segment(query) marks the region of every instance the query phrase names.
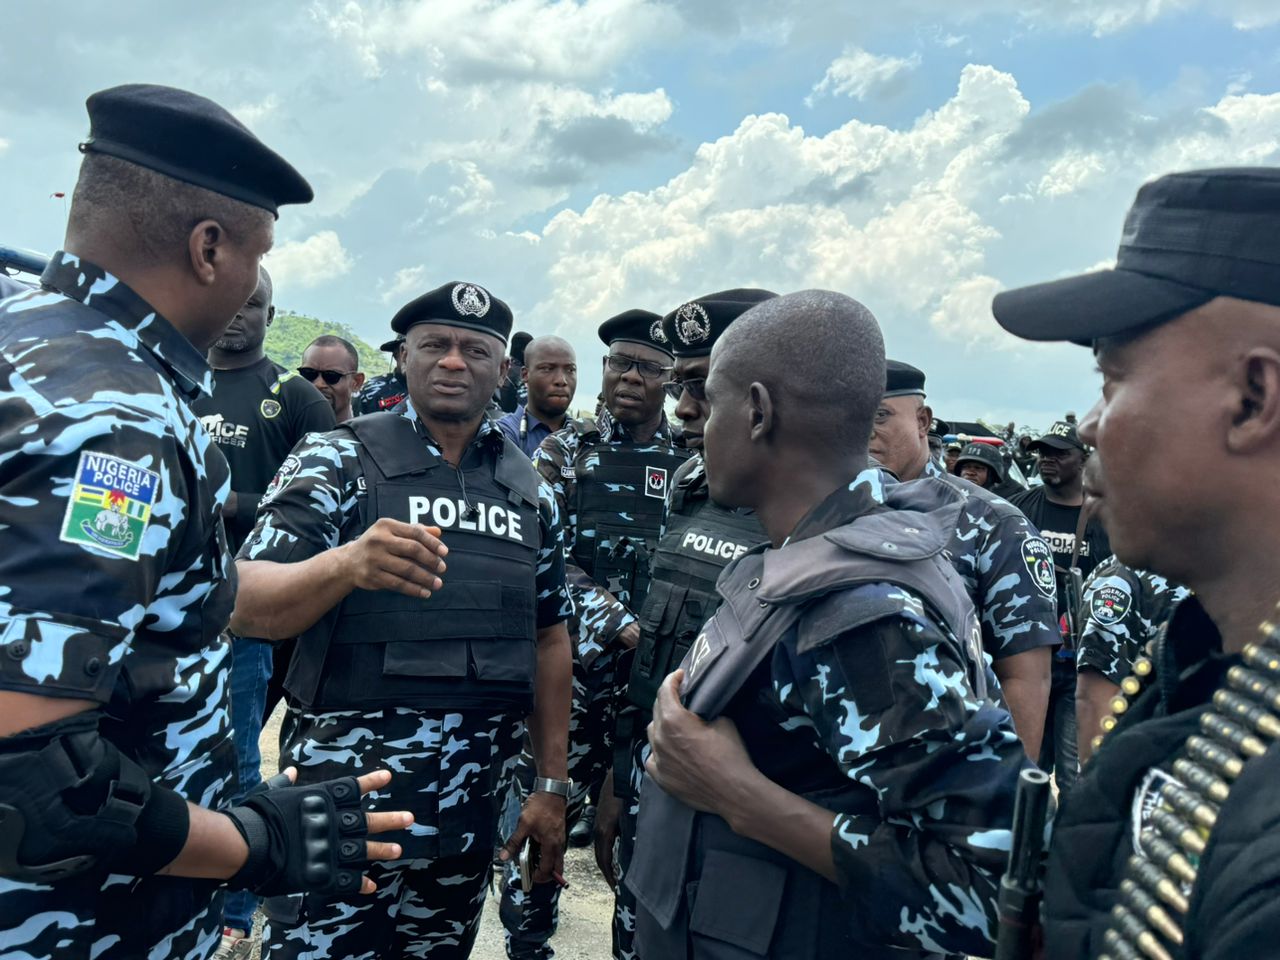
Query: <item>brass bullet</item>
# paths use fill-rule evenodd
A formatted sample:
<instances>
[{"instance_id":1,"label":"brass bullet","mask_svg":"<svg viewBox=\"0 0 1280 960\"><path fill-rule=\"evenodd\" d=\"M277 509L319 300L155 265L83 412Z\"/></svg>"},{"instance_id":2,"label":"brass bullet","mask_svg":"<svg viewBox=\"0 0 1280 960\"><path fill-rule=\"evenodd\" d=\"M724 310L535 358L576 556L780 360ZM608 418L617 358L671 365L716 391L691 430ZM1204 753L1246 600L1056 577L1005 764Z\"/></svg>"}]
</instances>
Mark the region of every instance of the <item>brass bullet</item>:
<instances>
[{"instance_id":1,"label":"brass bullet","mask_svg":"<svg viewBox=\"0 0 1280 960\"><path fill-rule=\"evenodd\" d=\"M1123 714L1127 709L1129 704L1127 698L1121 694L1113 697L1109 702L1109 706L1113 713L1117 715Z\"/></svg>"},{"instance_id":2,"label":"brass bullet","mask_svg":"<svg viewBox=\"0 0 1280 960\"><path fill-rule=\"evenodd\" d=\"M1212 829L1216 822L1217 813L1210 805L1205 803L1189 791L1173 783L1166 783L1161 790L1161 797L1165 800L1181 815L1190 822L1206 829Z\"/></svg>"},{"instance_id":3,"label":"brass bullet","mask_svg":"<svg viewBox=\"0 0 1280 960\"><path fill-rule=\"evenodd\" d=\"M1221 688L1215 694L1213 700L1215 707L1234 716L1244 722L1248 723L1257 731L1270 738L1280 738L1280 719L1233 691Z\"/></svg>"},{"instance_id":4,"label":"brass bullet","mask_svg":"<svg viewBox=\"0 0 1280 960\"><path fill-rule=\"evenodd\" d=\"M1154 671L1154 664L1148 657L1139 657L1134 661L1133 668L1133 674L1141 678L1149 676Z\"/></svg>"},{"instance_id":5,"label":"brass bullet","mask_svg":"<svg viewBox=\"0 0 1280 960\"><path fill-rule=\"evenodd\" d=\"M1121 932L1130 944L1136 944L1141 953L1152 960L1173 960L1172 956L1138 917L1133 914L1124 904L1118 903L1113 906L1111 913L1113 921L1119 925Z\"/></svg>"},{"instance_id":6,"label":"brass bullet","mask_svg":"<svg viewBox=\"0 0 1280 960\"><path fill-rule=\"evenodd\" d=\"M1123 693L1131 697L1135 696L1141 691L1142 687L1141 681L1136 676L1126 676L1121 683L1121 688Z\"/></svg>"},{"instance_id":7,"label":"brass bullet","mask_svg":"<svg viewBox=\"0 0 1280 960\"><path fill-rule=\"evenodd\" d=\"M1280 675L1280 655L1257 644L1248 644L1243 651L1243 660L1254 668L1268 673Z\"/></svg>"},{"instance_id":8,"label":"brass bullet","mask_svg":"<svg viewBox=\"0 0 1280 960\"><path fill-rule=\"evenodd\" d=\"M1185 850L1196 856L1202 856L1206 846L1205 838L1194 828L1181 818L1167 810L1158 808L1152 812L1152 821L1160 832Z\"/></svg>"},{"instance_id":9,"label":"brass bullet","mask_svg":"<svg viewBox=\"0 0 1280 960\"><path fill-rule=\"evenodd\" d=\"M1201 715L1199 724L1203 732L1221 741L1248 757L1260 757L1266 752L1266 745L1257 737L1235 722L1213 711L1209 711Z\"/></svg>"},{"instance_id":10,"label":"brass bullet","mask_svg":"<svg viewBox=\"0 0 1280 960\"><path fill-rule=\"evenodd\" d=\"M1174 762L1173 769L1175 775L1202 796L1220 805L1224 803L1229 795L1230 788L1227 783L1219 778L1199 764L1187 758L1180 758Z\"/></svg>"},{"instance_id":11,"label":"brass bullet","mask_svg":"<svg viewBox=\"0 0 1280 960\"><path fill-rule=\"evenodd\" d=\"M1161 871L1153 862L1138 854L1130 857L1128 868L1130 873L1161 901L1183 914L1189 910L1189 902L1178 885Z\"/></svg>"},{"instance_id":12,"label":"brass bullet","mask_svg":"<svg viewBox=\"0 0 1280 960\"><path fill-rule=\"evenodd\" d=\"M1183 942L1183 933L1176 921L1144 890L1131 879L1127 878L1122 881L1120 889L1132 909L1160 933L1173 943L1181 946Z\"/></svg>"},{"instance_id":13,"label":"brass bullet","mask_svg":"<svg viewBox=\"0 0 1280 960\"><path fill-rule=\"evenodd\" d=\"M1170 843L1150 828L1140 834L1140 846L1157 865L1179 882L1193 884L1196 878L1196 870L1184 856Z\"/></svg>"},{"instance_id":14,"label":"brass bullet","mask_svg":"<svg viewBox=\"0 0 1280 960\"><path fill-rule=\"evenodd\" d=\"M1263 702L1273 710L1280 711L1280 686L1270 682L1263 676L1242 666L1237 665L1230 668L1227 675L1229 684L1235 688Z\"/></svg>"},{"instance_id":15,"label":"brass bullet","mask_svg":"<svg viewBox=\"0 0 1280 960\"><path fill-rule=\"evenodd\" d=\"M1117 960L1142 960L1141 954L1132 946L1113 928L1108 928L1104 935L1104 942L1111 951L1111 955Z\"/></svg>"},{"instance_id":16,"label":"brass bullet","mask_svg":"<svg viewBox=\"0 0 1280 960\"><path fill-rule=\"evenodd\" d=\"M1193 735L1188 738L1186 746L1192 757L1216 772L1232 780L1239 776L1243 768L1243 761L1219 744L1200 736Z\"/></svg>"}]
</instances>

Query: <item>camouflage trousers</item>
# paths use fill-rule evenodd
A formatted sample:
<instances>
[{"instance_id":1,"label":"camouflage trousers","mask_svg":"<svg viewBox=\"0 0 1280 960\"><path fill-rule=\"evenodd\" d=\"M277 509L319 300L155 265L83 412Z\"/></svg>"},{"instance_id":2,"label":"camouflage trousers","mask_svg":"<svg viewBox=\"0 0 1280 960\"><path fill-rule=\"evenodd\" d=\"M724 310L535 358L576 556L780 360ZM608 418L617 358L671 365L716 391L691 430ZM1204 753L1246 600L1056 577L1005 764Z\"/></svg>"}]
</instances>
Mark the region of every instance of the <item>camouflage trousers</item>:
<instances>
[{"instance_id":1,"label":"camouflage trousers","mask_svg":"<svg viewBox=\"0 0 1280 960\"><path fill-rule=\"evenodd\" d=\"M470 955L479 927L491 870L490 851L485 849L476 854L432 860L411 860L371 865L367 872L379 889L373 894L330 900L299 896L270 898L263 904L268 920L263 936L263 960L393 960L397 958L465 958Z\"/></svg>"},{"instance_id":2,"label":"camouflage trousers","mask_svg":"<svg viewBox=\"0 0 1280 960\"><path fill-rule=\"evenodd\" d=\"M0 959L19 960L30 958L56 958L62 960L167 960L178 956L187 960L209 960L220 944L223 912L223 892L215 881L154 876L142 879L119 875L83 874L48 885L16 882L0 877Z\"/></svg>"},{"instance_id":3,"label":"camouflage trousers","mask_svg":"<svg viewBox=\"0 0 1280 960\"><path fill-rule=\"evenodd\" d=\"M590 788L602 779L612 759L612 735L615 713L615 656L601 656L587 669L575 658L573 666L573 693L569 731L568 772L573 788L566 807L567 826L576 821L587 800ZM515 960L548 960L556 954L549 944L558 924L558 903L562 887L554 883L536 885L528 895L521 890L517 864L511 863L506 868L500 915L505 931L507 955ZM527 749L522 755L512 785L522 803L535 775L533 758Z\"/></svg>"}]
</instances>

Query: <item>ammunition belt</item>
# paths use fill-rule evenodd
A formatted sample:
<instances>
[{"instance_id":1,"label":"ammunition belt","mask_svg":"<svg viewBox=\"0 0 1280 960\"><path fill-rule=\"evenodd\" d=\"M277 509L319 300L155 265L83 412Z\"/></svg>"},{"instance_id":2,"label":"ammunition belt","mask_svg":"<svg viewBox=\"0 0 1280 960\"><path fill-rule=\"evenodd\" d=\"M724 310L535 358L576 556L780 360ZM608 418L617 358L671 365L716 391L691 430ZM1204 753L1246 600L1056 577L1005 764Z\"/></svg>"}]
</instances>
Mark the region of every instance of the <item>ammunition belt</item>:
<instances>
[{"instance_id":1,"label":"ammunition belt","mask_svg":"<svg viewBox=\"0 0 1280 960\"><path fill-rule=\"evenodd\" d=\"M1221 808L1248 760L1262 756L1280 737L1280 626L1267 621L1261 625L1262 640L1244 647L1244 664L1231 667L1227 675L1227 686L1215 692L1211 707L1199 719L1199 733L1189 736L1171 770L1181 783L1167 782L1160 789L1161 806L1151 814L1152 826L1141 831L1137 850L1129 860L1119 889L1120 900L1112 909L1100 960L1175 960L1172 951L1183 945L1183 922L1189 906L1189 893L1197 878L1198 865ZM1146 656L1135 661L1134 673L1122 683L1122 693L1111 700L1112 715L1103 720L1103 731L1114 730L1119 716L1155 674L1150 644Z\"/></svg>"}]
</instances>

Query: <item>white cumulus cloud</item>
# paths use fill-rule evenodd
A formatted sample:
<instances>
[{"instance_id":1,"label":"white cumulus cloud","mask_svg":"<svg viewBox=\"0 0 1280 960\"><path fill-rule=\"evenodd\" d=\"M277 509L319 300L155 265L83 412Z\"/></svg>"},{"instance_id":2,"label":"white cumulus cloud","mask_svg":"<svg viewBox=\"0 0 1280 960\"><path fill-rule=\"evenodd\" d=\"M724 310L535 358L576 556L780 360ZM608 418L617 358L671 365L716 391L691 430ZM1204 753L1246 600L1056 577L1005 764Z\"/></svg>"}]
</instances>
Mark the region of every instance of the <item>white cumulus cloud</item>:
<instances>
[{"instance_id":1,"label":"white cumulus cloud","mask_svg":"<svg viewBox=\"0 0 1280 960\"><path fill-rule=\"evenodd\" d=\"M851 46L845 48L842 54L831 63L822 79L815 85L807 102L811 104L817 97L828 93L847 96L860 100L866 99L869 95L882 90L917 68L922 63L918 52L907 58L876 55L857 47Z\"/></svg>"},{"instance_id":2,"label":"white cumulus cloud","mask_svg":"<svg viewBox=\"0 0 1280 960\"><path fill-rule=\"evenodd\" d=\"M286 242L274 248L263 261L270 272L277 292L292 287L311 287L318 286L349 272L354 265L354 260L344 248L336 232L331 230L323 230L303 240Z\"/></svg>"}]
</instances>

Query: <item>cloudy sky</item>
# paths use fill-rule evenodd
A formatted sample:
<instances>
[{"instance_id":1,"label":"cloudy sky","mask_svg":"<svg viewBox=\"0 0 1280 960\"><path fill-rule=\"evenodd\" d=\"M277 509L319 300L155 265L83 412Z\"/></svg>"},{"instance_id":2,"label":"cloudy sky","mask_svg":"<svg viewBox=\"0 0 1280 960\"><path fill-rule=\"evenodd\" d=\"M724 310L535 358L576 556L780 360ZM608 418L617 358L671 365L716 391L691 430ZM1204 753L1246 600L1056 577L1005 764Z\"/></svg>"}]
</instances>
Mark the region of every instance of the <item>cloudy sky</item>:
<instances>
[{"instance_id":1,"label":"cloudy sky","mask_svg":"<svg viewBox=\"0 0 1280 960\"><path fill-rule=\"evenodd\" d=\"M229 0L197 15L190 4L114 0L109 18L99 3L66 0L51 17L38 4L6 5L0 76L0 242L51 252L61 244L64 209L50 194L73 187L88 92L137 80L187 87L221 101L306 174L316 188L317 202L283 213L271 262L279 306L347 322L376 343L403 301L451 279L479 281L513 306L519 329L563 334L578 347L584 404L598 388L598 322L633 305L664 313L690 297L731 286L836 288L867 303L883 323L890 354L925 367L938 414L963 419L981 415L1039 425L1090 404L1098 380L1083 349L1022 344L997 330L988 307L995 290L1108 264L1137 185L1160 172L1197 166L1280 162L1280 4L1273 0L573 0L313 0Z\"/></svg>"}]
</instances>

